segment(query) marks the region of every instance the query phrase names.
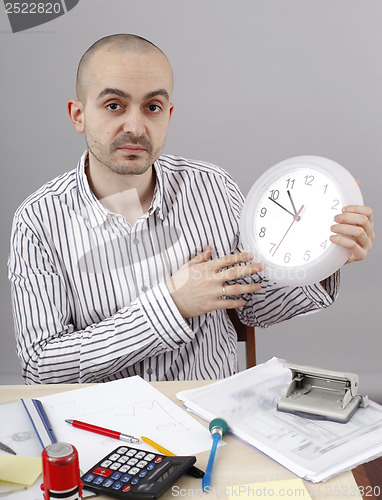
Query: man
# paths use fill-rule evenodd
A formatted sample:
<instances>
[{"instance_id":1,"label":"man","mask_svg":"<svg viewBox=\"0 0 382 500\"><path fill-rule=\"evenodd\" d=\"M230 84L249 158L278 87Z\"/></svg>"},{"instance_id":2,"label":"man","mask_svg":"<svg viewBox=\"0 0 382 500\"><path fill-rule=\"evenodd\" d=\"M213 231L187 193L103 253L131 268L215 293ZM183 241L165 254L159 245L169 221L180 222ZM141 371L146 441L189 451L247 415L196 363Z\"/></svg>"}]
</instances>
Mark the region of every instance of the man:
<instances>
[{"instance_id":1,"label":"man","mask_svg":"<svg viewBox=\"0 0 382 500\"><path fill-rule=\"evenodd\" d=\"M53 180L28 198L15 213L9 263L18 351L23 367L23 375L28 383L61 383L106 381L137 374L148 380L219 378L231 375L237 369L235 332L225 310L236 308L243 322L264 327L306 312L329 306L335 298L338 285L338 273L318 285L296 288L280 287L259 277L262 263L249 263L253 255L243 252L237 227L244 198L229 175L217 167L172 156L160 156L173 109L171 98L173 86L172 69L165 55L150 42L134 35L115 35L97 41L80 60L77 77L77 98L68 102L69 115L77 133L84 133L88 147L76 169ZM350 248L350 260L362 260L367 253L374 237L371 208L351 207L337 217L332 242Z\"/></svg>"}]
</instances>

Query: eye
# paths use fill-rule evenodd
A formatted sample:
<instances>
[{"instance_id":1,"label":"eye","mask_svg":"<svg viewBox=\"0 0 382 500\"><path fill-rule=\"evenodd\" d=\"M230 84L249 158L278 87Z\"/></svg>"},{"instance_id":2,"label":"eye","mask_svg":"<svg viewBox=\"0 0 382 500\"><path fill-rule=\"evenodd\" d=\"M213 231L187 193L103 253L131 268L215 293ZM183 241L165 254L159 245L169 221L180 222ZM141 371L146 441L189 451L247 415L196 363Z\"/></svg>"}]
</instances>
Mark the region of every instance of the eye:
<instances>
[{"instance_id":1,"label":"eye","mask_svg":"<svg viewBox=\"0 0 382 500\"><path fill-rule=\"evenodd\" d=\"M106 105L107 108L113 111L118 111L116 110L122 109L121 105L117 103L113 102Z\"/></svg>"},{"instance_id":2,"label":"eye","mask_svg":"<svg viewBox=\"0 0 382 500\"><path fill-rule=\"evenodd\" d=\"M161 111L161 107L159 105L155 104L151 104L146 108L152 113L157 113Z\"/></svg>"}]
</instances>

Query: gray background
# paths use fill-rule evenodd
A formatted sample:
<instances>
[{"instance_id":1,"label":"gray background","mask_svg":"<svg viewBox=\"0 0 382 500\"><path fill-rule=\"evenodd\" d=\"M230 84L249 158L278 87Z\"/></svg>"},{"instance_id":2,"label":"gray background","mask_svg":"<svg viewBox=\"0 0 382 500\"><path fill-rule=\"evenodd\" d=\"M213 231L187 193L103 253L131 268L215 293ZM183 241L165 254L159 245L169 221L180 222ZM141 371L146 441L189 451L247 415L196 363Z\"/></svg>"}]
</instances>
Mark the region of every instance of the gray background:
<instances>
[{"instance_id":1,"label":"gray background","mask_svg":"<svg viewBox=\"0 0 382 500\"><path fill-rule=\"evenodd\" d=\"M1 81L1 211L1 277L1 328L0 383L23 383L15 347L6 265L12 216L16 208L29 194L60 173L74 168L85 146L83 138L76 134L66 113L67 98L74 97L75 72L80 55L99 37L119 32L137 33L153 41L168 55L175 72L174 111L165 152L207 161L220 165L233 175L245 194L261 173L274 164L291 156L310 154L328 157L344 165L360 180L365 202L374 208L377 232L380 236L382 132L382 2L375 0L188 0L82 0L75 8L63 16L33 30L12 34L4 9L0 5ZM295 362L360 373L361 391L382 402L381 333L381 244L378 238L367 261L344 266L339 300L329 310L289 321L266 330L257 329L257 349L259 363L275 355Z\"/></svg>"}]
</instances>

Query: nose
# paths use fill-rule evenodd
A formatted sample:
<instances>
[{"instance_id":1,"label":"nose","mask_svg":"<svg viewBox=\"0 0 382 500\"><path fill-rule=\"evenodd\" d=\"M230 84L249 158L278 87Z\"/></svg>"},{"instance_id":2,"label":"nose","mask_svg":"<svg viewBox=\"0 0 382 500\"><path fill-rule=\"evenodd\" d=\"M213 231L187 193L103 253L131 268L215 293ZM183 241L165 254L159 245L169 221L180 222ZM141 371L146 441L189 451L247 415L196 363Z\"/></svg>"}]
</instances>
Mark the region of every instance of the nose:
<instances>
[{"instance_id":1,"label":"nose","mask_svg":"<svg viewBox=\"0 0 382 500\"><path fill-rule=\"evenodd\" d=\"M146 130L145 125L143 113L138 107L131 107L128 112L125 118L123 125L123 132L131 134L136 137L140 137L144 135Z\"/></svg>"}]
</instances>

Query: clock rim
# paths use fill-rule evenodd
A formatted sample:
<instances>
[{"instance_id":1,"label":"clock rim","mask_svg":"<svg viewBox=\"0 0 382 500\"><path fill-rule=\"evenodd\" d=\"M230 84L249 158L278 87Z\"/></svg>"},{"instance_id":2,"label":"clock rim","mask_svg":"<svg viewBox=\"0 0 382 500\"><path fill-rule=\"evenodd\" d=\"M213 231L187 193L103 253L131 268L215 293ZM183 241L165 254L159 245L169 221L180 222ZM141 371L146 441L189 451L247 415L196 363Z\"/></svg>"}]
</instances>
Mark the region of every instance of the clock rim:
<instances>
[{"instance_id":1,"label":"clock rim","mask_svg":"<svg viewBox=\"0 0 382 500\"><path fill-rule=\"evenodd\" d=\"M249 228L258 204L251 201L259 198L259 194L263 194L265 189L276 180L292 170L297 170L301 168L310 168L322 172L335 183L342 196L343 206L354 204L363 205L362 193L354 178L346 168L332 160L321 156L305 155L286 159L266 170L252 186L244 202L239 223L240 235L245 250L253 253L255 262L261 262L265 264L266 268L261 274L267 278L280 284L289 285L303 285L314 284L327 278L345 264L349 255L349 250L332 243L321 255L312 261L298 266L288 266L276 265L268 260L264 254L257 250L253 236L248 237ZM304 272L304 278L298 276L302 268Z\"/></svg>"}]
</instances>

